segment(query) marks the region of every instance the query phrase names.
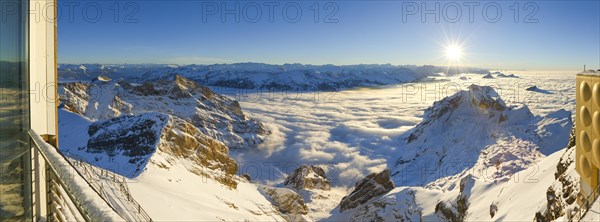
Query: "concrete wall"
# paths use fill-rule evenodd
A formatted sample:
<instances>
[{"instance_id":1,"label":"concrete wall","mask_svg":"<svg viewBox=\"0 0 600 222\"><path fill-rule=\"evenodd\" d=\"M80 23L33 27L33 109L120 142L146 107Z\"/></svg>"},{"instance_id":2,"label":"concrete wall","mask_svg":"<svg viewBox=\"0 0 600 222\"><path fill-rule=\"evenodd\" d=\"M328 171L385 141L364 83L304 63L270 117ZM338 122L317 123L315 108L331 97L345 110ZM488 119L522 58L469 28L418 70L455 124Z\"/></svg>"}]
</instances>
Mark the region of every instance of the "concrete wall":
<instances>
[{"instance_id":1,"label":"concrete wall","mask_svg":"<svg viewBox=\"0 0 600 222\"><path fill-rule=\"evenodd\" d=\"M30 19L30 31L29 35L30 41L29 47L30 63L30 94L31 116L31 128L41 135L57 135L57 87L57 80L55 36L56 36L55 22L56 4L54 0L30 0Z\"/></svg>"}]
</instances>

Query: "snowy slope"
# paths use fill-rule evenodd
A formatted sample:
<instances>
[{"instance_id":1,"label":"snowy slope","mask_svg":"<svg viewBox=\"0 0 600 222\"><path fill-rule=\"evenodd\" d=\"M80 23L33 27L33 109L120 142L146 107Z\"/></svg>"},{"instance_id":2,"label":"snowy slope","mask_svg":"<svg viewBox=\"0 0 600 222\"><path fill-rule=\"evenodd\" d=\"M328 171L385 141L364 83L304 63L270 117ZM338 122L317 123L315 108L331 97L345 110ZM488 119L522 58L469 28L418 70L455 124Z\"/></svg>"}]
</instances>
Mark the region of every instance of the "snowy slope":
<instances>
[{"instance_id":1,"label":"snowy slope","mask_svg":"<svg viewBox=\"0 0 600 222\"><path fill-rule=\"evenodd\" d=\"M463 177L468 182L464 192L470 204L467 213L466 221L533 221L537 210L545 206L546 198L546 189L556 181L554 177L557 162L563 155L564 149L545 158L539 162L512 175L509 179L501 181L490 181L470 175ZM460 192L460 180L457 180L451 189L435 189L431 188L399 186L382 197L372 200L358 208L332 215L331 220L370 221L380 218L386 221L404 220L409 221L446 221L436 211L436 205L441 202L452 204L456 203L456 199ZM495 208L493 218L491 214L491 210Z\"/></svg>"},{"instance_id":2,"label":"snowy slope","mask_svg":"<svg viewBox=\"0 0 600 222\"><path fill-rule=\"evenodd\" d=\"M176 117L158 113L146 113L134 116L122 116L103 121L93 122L78 114L62 109L59 111L60 121L61 139L66 142L59 147L62 153L72 158L85 161L96 167L102 168L127 177L127 185L131 193L153 220L164 221L199 220L233 220L284 221L288 216L277 208L272 201L266 198L262 191L262 187L248 182L236 176L237 165L228 155L226 146L204 134L192 125ZM119 198L127 197L119 187L109 181L103 181L100 187L118 207L126 208L131 205ZM105 175L88 175L94 184Z\"/></svg>"},{"instance_id":3,"label":"snowy slope","mask_svg":"<svg viewBox=\"0 0 600 222\"><path fill-rule=\"evenodd\" d=\"M183 166L177 165L167 170L151 164L140 177L130 181L129 185L133 196L151 216L155 221L241 221L245 220L254 221L285 221L276 207L264 196L260 193L256 185L240 180L236 189L232 189L214 180L191 173Z\"/></svg>"}]
</instances>

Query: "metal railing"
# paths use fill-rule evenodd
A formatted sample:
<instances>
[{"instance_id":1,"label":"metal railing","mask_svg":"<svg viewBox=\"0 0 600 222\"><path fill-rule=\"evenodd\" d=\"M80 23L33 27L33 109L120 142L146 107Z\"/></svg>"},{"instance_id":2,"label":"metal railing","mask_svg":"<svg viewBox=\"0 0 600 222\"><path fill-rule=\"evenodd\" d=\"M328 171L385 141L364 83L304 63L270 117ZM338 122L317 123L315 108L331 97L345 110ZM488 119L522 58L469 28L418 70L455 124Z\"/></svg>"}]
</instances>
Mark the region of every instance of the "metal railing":
<instances>
[{"instance_id":1,"label":"metal railing","mask_svg":"<svg viewBox=\"0 0 600 222\"><path fill-rule=\"evenodd\" d=\"M37 156L41 156L40 161L34 161L36 170L35 174L43 174L36 182L39 187L43 186L46 192L45 195L46 202L44 207L46 215L38 215L49 221L83 221L106 220L120 220L153 221L150 217L136 201L131 197L124 178L120 182L115 174L92 166L88 164L67 158L55 148L48 144L38 135L32 129L29 132L32 147ZM112 181L118 181L114 189L126 197L118 200L109 197L105 192L112 188L104 189L100 181L95 181L93 175L102 176L107 175L112 175ZM128 208L131 212L122 209L122 205L133 206ZM93 192L100 199L88 196ZM119 207L115 201L122 200L126 202L120 202ZM36 189L37 195L42 195L38 189ZM42 165L45 170L41 170ZM121 209L121 213L116 209ZM40 214L45 212L36 212Z\"/></svg>"},{"instance_id":2,"label":"metal railing","mask_svg":"<svg viewBox=\"0 0 600 222\"><path fill-rule=\"evenodd\" d=\"M571 210L571 212L569 212L569 222L576 221L580 221L586 214L592 206L597 199L600 193L599 194L600 189L600 185L597 185L588 196L583 199L583 202L580 206L576 211L574 214Z\"/></svg>"},{"instance_id":3,"label":"metal railing","mask_svg":"<svg viewBox=\"0 0 600 222\"><path fill-rule=\"evenodd\" d=\"M151 222L153 221L146 211L141 206L131 195L125 178L122 176L104 169L92 166L84 161L74 157L66 158L72 165L76 166L78 171L83 174L84 178L89 181L94 181L89 184L103 199L107 200L108 204L115 208L115 205L123 206L127 212L119 211L117 212L121 214L127 214L127 216L121 215L122 216L137 221L144 221ZM108 194L104 191L108 188L99 180L106 180L113 184L120 192L123 196L123 198L109 198Z\"/></svg>"},{"instance_id":4,"label":"metal railing","mask_svg":"<svg viewBox=\"0 0 600 222\"><path fill-rule=\"evenodd\" d=\"M32 142L31 145L34 147L37 154L43 158L45 172L44 173L46 192L46 207L47 215L45 215L48 221L61 221L78 220L82 219L86 221L91 221L88 211L84 208L73 194L70 188L66 185L64 180L60 177L55 166L51 164L47 155L43 148L42 143L46 143L33 131L31 130L28 132ZM78 211L74 213L72 206Z\"/></svg>"}]
</instances>

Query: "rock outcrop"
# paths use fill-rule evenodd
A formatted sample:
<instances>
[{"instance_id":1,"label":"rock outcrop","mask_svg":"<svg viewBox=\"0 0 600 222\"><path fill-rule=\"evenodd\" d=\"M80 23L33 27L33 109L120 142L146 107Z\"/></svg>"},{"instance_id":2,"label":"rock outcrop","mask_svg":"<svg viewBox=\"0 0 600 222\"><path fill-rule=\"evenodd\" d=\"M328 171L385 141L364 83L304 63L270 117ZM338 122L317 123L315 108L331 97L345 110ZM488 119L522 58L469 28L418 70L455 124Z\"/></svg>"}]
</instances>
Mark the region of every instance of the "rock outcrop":
<instances>
[{"instance_id":1,"label":"rock outcrop","mask_svg":"<svg viewBox=\"0 0 600 222\"><path fill-rule=\"evenodd\" d=\"M471 190L475 182L474 177L470 174L460 179L459 186L459 192L455 200L439 201L436 205L435 212L443 221L460 222L466 221L470 204L469 201ZM495 214L498 209L494 210L491 206L490 210L490 214Z\"/></svg>"},{"instance_id":2,"label":"rock outcrop","mask_svg":"<svg viewBox=\"0 0 600 222\"><path fill-rule=\"evenodd\" d=\"M511 73L512 74L506 74L500 73L496 75L498 76L496 77L505 78L519 78L519 77Z\"/></svg>"},{"instance_id":3,"label":"rock outcrop","mask_svg":"<svg viewBox=\"0 0 600 222\"><path fill-rule=\"evenodd\" d=\"M147 113L137 116L125 116L91 124L88 128L88 135L90 136L87 142L87 146L78 149L85 149L90 153L100 153L107 154L110 158L119 157L131 158L127 162L131 164L139 165L135 168L138 173L143 168L141 161L145 158L154 153L161 136L161 132L170 118L166 115L155 113Z\"/></svg>"},{"instance_id":4,"label":"rock outcrop","mask_svg":"<svg viewBox=\"0 0 600 222\"><path fill-rule=\"evenodd\" d=\"M131 84L123 80L114 81L104 77L91 83L75 82L59 84L59 93L60 101L67 110L80 114L94 120L106 120L125 115L137 115L149 112L158 112L177 117L191 123L207 135L222 142L230 148L235 149L254 147L263 142L262 137L269 133L261 123L246 116L243 112L238 102L216 93L204 86L178 75L174 75L169 78L153 81L149 81L139 84Z\"/></svg>"},{"instance_id":5,"label":"rock outcrop","mask_svg":"<svg viewBox=\"0 0 600 222\"><path fill-rule=\"evenodd\" d=\"M130 178L135 178L143 172L147 164L153 164L168 169L176 164L185 165L187 170L198 175L214 179L231 188L235 188L237 184L234 178L238 168L237 163L229 157L229 149L222 143L209 137L196 127L180 118L160 113L146 113L134 116L123 116L91 124L88 128L89 138L85 147L69 148L60 149L65 154L74 158L81 159L91 164L114 172ZM189 161L195 164L184 164Z\"/></svg>"},{"instance_id":6,"label":"rock outcrop","mask_svg":"<svg viewBox=\"0 0 600 222\"><path fill-rule=\"evenodd\" d=\"M183 120L176 117L171 117L169 123L162 131L162 136L157 148L162 153L168 154L157 160L151 159L151 163L167 168L180 163L180 160L186 160L195 163L186 167L189 171L198 175L212 178L231 188L235 188L237 184L235 177L238 167L237 163L229 155L229 149L221 142L206 135L199 129L193 125Z\"/></svg>"},{"instance_id":7,"label":"rock outcrop","mask_svg":"<svg viewBox=\"0 0 600 222\"><path fill-rule=\"evenodd\" d=\"M311 189L330 190L331 185L326 176L324 171L321 167L310 165L302 165L302 166L294 170L295 171L284 180L284 185L296 189Z\"/></svg>"},{"instance_id":8,"label":"rock outcrop","mask_svg":"<svg viewBox=\"0 0 600 222\"><path fill-rule=\"evenodd\" d=\"M567 147L563 155L560 159L557 165L557 169L554 175L555 179L554 183L547 189L545 208L542 208L536 213L535 218L536 221L554 221L563 216L568 218L567 214L571 211L576 210L579 208L578 204L576 200L580 190L579 182L580 178L578 174L575 170L575 147L576 143L575 136L575 128L573 126Z\"/></svg>"},{"instance_id":9,"label":"rock outcrop","mask_svg":"<svg viewBox=\"0 0 600 222\"><path fill-rule=\"evenodd\" d=\"M382 195L392 190L395 186L390 176L390 169L386 169L378 173L373 173L369 175L357 183L356 187L349 195L344 197L339 204L340 212L350 209L352 209L374 198Z\"/></svg>"},{"instance_id":10,"label":"rock outcrop","mask_svg":"<svg viewBox=\"0 0 600 222\"><path fill-rule=\"evenodd\" d=\"M494 79L494 78L491 74L487 74L485 75L481 78L488 79Z\"/></svg>"},{"instance_id":11,"label":"rock outcrop","mask_svg":"<svg viewBox=\"0 0 600 222\"><path fill-rule=\"evenodd\" d=\"M302 197L297 193L290 189L284 188L279 188L264 186L258 187L262 193L270 199L274 206L276 206L280 213L290 221L304 221L302 215L306 215L308 212L308 208L305 203Z\"/></svg>"}]
</instances>

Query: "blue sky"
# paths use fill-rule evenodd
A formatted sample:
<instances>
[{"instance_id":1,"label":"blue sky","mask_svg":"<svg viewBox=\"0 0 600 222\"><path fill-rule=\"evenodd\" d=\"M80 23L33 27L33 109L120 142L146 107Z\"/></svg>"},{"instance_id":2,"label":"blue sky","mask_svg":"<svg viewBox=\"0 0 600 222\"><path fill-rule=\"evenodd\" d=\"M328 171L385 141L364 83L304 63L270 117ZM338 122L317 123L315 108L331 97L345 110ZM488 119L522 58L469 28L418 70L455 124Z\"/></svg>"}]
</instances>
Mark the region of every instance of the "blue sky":
<instances>
[{"instance_id":1,"label":"blue sky","mask_svg":"<svg viewBox=\"0 0 600 222\"><path fill-rule=\"evenodd\" d=\"M445 55L445 47L452 43L461 45L463 55L456 64L489 68L512 69L560 69L579 70L585 63L591 68L600 68L600 1L543 1L530 4L520 1L481 2L477 5L469 7L473 2L429 1L425 2L391 1L337 1L329 4L325 1L268 2L260 1L189 1L144 0L128 5L126 1L80 1L59 1L61 15L58 26L58 54L60 63L143 63L204 64L244 62L326 64L423 64L444 65L449 63ZM423 15L424 7L434 12ZM440 22L434 21L437 13ZM303 14L299 17L295 16L298 11ZM515 23L515 11L519 14ZM227 9L232 12L223 14Z\"/></svg>"}]
</instances>

